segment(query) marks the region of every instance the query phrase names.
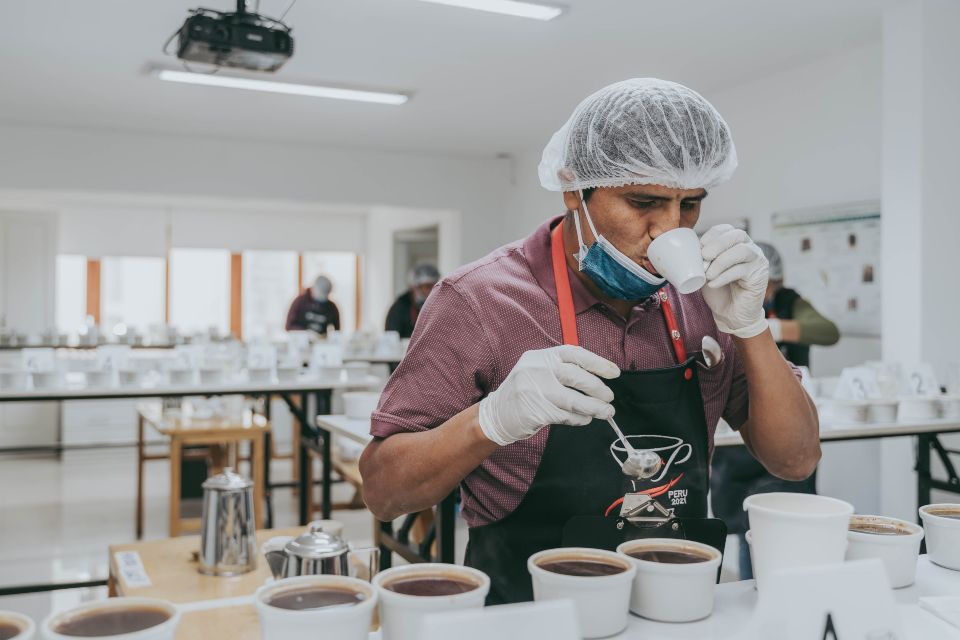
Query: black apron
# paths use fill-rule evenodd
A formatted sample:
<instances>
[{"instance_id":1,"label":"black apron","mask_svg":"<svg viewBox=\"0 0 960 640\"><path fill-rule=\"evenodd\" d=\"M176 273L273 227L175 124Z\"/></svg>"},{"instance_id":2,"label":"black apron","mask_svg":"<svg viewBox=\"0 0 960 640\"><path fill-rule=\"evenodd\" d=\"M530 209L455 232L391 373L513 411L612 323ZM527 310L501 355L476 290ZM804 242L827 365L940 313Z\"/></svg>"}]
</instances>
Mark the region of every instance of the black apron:
<instances>
[{"instance_id":1,"label":"black apron","mask_svg":"<svg viewBox=\"0 0 960 640\"><path fill-rule=\"evenodd\" d=\"M532 600L532 586L526 563L530 555L541 550L565 546L565 527L585 517L597 521L597 535L589 540L578 534L577 546L610 547L603 522L616 523L619 503L626 492L645 492L678 517L705 518L707 513L708 463L707 427L694 358L687 359L667 295L659 292L666 329L669 333L679 364L661 369L622 372L618 378L604 382L615 392L616 422L634 447L656 450L664 462L663 469L648 482L631 481L620 470L626 455L611 427L605 421L595 420L586 427L550 426L547 443L533 482L518 507L501 521L470 529L466 564L484 571L492 579L487 605ZM552 233L554 271L565 344L577 344L575 317L561 234L562 223Z\"/></svg>"}]
</instances>

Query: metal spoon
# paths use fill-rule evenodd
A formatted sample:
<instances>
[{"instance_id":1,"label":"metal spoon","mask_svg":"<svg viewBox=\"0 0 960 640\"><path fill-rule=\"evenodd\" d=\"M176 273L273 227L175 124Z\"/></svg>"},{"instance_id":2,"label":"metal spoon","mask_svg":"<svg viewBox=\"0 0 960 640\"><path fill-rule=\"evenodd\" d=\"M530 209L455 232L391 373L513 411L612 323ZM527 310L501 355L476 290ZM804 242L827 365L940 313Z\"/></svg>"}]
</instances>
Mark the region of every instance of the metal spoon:
<instances>
[{"instance_id":1,"label":"metal spoon","mask_svg":"<svg viewBox=\"0 0 960 640\"><path fill-rule=\"evenodd\" d=\"M718 342L711 336L706 335L702 339L702 351L705 363L708 369L720 363L723 358L723 352Z\"/></svg>"},{"instance_id":2,"label":"metal spoon","mask_svg":"<svg viewBox=\"0 0 960 640\"><path fill-rule=\"evenodd\" d=\"M627 458L622 467L623 474L643 480L653 477L662 468L662 459L655 452L648 450L635 450L620 429L613 417L606 419L617 435L627 454Z\"/></svg>"}]
</instances>

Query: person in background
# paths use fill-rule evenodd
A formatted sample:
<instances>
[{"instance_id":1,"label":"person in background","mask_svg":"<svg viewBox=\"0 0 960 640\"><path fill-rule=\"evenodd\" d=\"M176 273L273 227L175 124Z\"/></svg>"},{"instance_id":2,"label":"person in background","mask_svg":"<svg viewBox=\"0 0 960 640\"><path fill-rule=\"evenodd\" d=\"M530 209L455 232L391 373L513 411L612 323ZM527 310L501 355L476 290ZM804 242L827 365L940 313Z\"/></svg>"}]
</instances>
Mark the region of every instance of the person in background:
<instances>
[{"instance_id":1,"label":"person in background","mask_svg":"<svg viewBox=\"0 0 960 640\"><path fill-rule=\"evenodd\" d=\"M408 276L409 290L400 295L391 306L386 317L385 330L398 332L401 338L410 338L413 332L420 311L433 288L441 278L439 272L432 264L420 264L413 268Z\"/></svg>"},{"instance_id":2,"label":"person in background","mask_svg":"<svg viewBox=\"0 0 960 640\"><path fill-rule=\"evenodd\" d=\"M748 526L746 515L742 508L743 500L750 495L769 492L816 493L816 473L801 482L783 480L772 475L743 447L718 447L715 451L712 465L711 500L714 515L723 519L727 524L729 533L737 533L740 543L739 565L741 579L752 579L753 573L745 534ZM796 365L810 367L810 345L831 346L839 340L839 331L834 323L822 315L796 291L783 286L784 279L783 262L779 253L770 243L756 242L769 263L769 278L764 301L764 309L772 336L786 359Z\"/></svg>"},{"instance_id":3,"label":"person in background","mask_svg":"<svg viewBox=\"0 0 960 640\"><path fill-rule=\"evenodd\" d=\"M331 328L340 330L340 317L338 307L329 298L332 287L332 283L328 277L322 275L317 277L312 286L304 291L294 299L288 312L285 329L289 331L294 330L310 330L323 335Z\"/></svg>"}]
</instances>

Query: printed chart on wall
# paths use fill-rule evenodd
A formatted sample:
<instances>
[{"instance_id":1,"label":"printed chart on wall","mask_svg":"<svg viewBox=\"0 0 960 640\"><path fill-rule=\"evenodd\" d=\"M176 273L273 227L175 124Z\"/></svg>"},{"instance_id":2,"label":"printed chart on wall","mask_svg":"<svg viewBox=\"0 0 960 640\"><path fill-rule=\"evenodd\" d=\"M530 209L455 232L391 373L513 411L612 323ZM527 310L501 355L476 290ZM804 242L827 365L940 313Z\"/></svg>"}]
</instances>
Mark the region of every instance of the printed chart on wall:
<instances>
[{"instance_id":1,"label":"printed chart on wall","mask_svg":"<svg viewBox=\"0 0 960 640\"><path fill-rule=\"evenodd\" d=\"M822 313L834 321L843 333L865 336L879 336L881 311L880 296L880 257L881 243L880 202L870 201L775 213L773 217L773 243L781 253L784 265L785 285L795 289Z\"/></svg>"}]
</instances>

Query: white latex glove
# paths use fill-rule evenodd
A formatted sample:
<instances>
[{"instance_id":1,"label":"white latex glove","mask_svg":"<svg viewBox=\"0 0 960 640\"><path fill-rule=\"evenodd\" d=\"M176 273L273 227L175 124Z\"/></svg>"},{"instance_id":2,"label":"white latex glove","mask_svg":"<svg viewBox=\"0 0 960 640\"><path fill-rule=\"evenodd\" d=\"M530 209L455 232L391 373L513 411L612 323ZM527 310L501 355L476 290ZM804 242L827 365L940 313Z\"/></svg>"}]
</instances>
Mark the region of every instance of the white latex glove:
<instances>
[{"instance_id":1,"label":"white latex glove","mask_svg":"<svg viewBox=\"0 0 960 640\"><path fill-rule=\"evenodd\" d=\"M595 418L606 419L614 415L613 393L597 376L609 379L618 377L621 371L615 364L581 347L564 345L556 347L525 352L497 390L480 400L479 413L480 426L487 438L501 446L530 437L548 424L587 425Z\"/></svg>"},{"instance_id":2,"label":"white latex glove","mask_svg":"<svg viewBox=\"0 0 960 640\"><path fill-rule=\"evenodd\" d=\"M767 320L772 337L773 335L774 342L779 343L782 341L782 331L781 320L774 318L768 318Z\"/></svg>"},{"instance_id":3,"label":"white latex glove","mask_svg":"<svg viewBox=\"0 0 960 640\"><path fill-rule=\"evenodd\" d=\"M769 327L762 308L768 280L768 263L761 250L750 238L747 233L728 224L721 224L709 229L701 239L701 248L706 274L706 286L701 290L705 300L713 313L717 326L721 331L745 339L758 335Z\"/></svg>"}]
</instances>

